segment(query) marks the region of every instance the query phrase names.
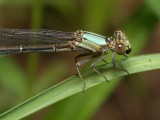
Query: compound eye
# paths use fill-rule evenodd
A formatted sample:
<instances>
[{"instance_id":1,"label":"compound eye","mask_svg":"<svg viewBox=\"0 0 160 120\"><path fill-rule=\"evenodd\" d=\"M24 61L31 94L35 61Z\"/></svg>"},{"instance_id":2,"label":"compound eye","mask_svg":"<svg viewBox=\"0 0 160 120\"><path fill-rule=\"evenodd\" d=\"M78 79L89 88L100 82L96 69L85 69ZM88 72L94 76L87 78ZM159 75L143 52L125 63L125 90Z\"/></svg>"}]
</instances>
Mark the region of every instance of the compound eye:
<instances>
[{"instance_id":1,"label":"compound eye","mask_svg":"<svg viewBox=\"0 0 160 120\"><path fill-rule=\"evenodd\" d=\"M131 47L130 49L126 50L126 54L128 54L132 51Z\"/></svg>"}]
</instances>

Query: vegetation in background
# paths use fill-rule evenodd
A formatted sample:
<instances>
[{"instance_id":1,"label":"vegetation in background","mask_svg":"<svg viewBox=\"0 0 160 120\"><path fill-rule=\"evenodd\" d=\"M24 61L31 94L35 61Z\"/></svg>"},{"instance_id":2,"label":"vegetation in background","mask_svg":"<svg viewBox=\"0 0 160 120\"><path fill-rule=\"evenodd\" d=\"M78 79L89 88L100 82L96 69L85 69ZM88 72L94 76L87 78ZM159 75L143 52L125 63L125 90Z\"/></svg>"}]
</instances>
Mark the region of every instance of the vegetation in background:
<instances>
[{"instance_id":1,"label":"vegetation in background","mask_svg":"<svg viewBox=\"0 0 160 120\"><path fill-rule=\"evenodd\" d=\"M125 31L132 44L132 48L133 50L130 56L134 56L142 53L142 51L152 39L150 39L154 32L156 32L155 28L158 24L160 16L158 8L160 4L158 0L148 0L141 2L132 0L133 3L128 3L124 0L74 0L32 0L16 0L12 2L8 0L2 0L0 3L0 10L2 14L0 20L0 25L3 27L10 27L25 28L26 25L29 28L43 28L67 31L73 31L80 29L90 31L104 35L111 36L115 29L120 28ZM74 73L73 69L75 69L73 61L66 63L65 58L69 60L74 59L75 53L61 53L59 54L51 54L47 55L41 54L36 54L18 55L1 57L0 62L0 107L0 114L35 95L59 82L58 80L63 80L71 75L70 73ZM101 105L110 100L110 96L114 95L115 92L122 79L116 79L114 82L101 84L87 90L85 94L80 93L72 96L57 103L46 109L26 118L30 120L35 118L48 120L52 119L59 120L70 120L74 118L76 120L86 120L94 118L95 114L99 110ZM138 90L143 94L140 101L145 101L147 94L149 95L148 89L143 79L141 82L135 82L133 77L128 84L132 84L132 89L135 93L140 83L142 88ZM154 50L154 46L149 45L148 49ZM111 62L111 56L109 53L107 60ZM124 113L122 116L123 119L129 117ZM119 59L123 58L117 55L115 59ZM23 12L28 14L18 14L23 13L22 11L30 11L28 12ZM158 44L158 38L154 42ZM152 79L159 79L160 76ZM26 23L21 23L23 19ZM134 76L136 79L142 79L140 78ZM157 118L160 118L160 117L157 113ZM110 117L113 119L117 117ZM136 118L131 115L130 117ZM19 24L23 24L20 27ZM66 75L67 72L70 75ZM125 107L125 104L121 105ZM144 118L148 115L144 115ZM152 118L152 113L150 117ZM157 109L160 109L158 106Z\"/></svg>"}]
</instances>

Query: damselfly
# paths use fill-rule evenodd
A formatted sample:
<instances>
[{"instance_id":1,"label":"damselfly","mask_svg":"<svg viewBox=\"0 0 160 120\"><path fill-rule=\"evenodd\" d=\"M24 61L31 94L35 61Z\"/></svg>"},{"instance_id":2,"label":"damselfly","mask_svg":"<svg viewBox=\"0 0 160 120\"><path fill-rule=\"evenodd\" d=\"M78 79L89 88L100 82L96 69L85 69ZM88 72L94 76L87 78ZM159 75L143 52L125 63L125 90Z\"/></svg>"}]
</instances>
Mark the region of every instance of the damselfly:
<instances>
[{"instance_id":1,"label":"damselfly","mask_svg":"<svg viewBox=\"0 0 160 120\"><path fill-rule=\"evenodd\" d=\"M39 29L40 30L28 29L6 29L0 28L0 55L9 55L18 53L39 52L50 52L71 51L76 51L81 53L75 58L76 66L77 71L81 80L83 80L83 78L80 72L79 67L89 61L93 58L97 58L97 59L91 66L94 71L103 77L108 81L106 77L98 71L95 67L100 61L102 61L106 62L104 58L107 54L109 49L111 50L112 54L112 63L115 68L115 64L114 53L125 56L131 52L131 45L126 36L124 32L120 30L115 31L114 33L114 37L109 37L103 36L90 32L79 30L75 32L65 32L53 30ZM84 60L78 60L83 57L88 55L88 58L82 59ZM83 81L84 86L83 91L85 87L85 82Z\"/></svg>"}]
</instances>

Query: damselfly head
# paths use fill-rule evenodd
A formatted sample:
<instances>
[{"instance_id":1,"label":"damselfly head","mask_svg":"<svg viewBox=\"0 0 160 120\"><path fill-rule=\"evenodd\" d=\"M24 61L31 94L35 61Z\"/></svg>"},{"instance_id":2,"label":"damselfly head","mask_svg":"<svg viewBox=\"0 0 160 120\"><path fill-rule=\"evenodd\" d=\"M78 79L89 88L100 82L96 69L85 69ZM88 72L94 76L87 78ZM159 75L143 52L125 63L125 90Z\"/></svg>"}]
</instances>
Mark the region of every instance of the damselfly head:
<instances>
[{"instance_id":1,"label":"damselfly head","mask_svg":"<svg viewBox=\"0 0 160 120\"><path fill-rule=\"evenodd\" d=\"M124 32L120 30L118 30L114 32L115 40L114 38L115 45L115 49L114 49L117 54L125 54L123 55L128 54L130 53L132 49L131 50L131 45L126 36Z\"/></svg>"}]
</instances>

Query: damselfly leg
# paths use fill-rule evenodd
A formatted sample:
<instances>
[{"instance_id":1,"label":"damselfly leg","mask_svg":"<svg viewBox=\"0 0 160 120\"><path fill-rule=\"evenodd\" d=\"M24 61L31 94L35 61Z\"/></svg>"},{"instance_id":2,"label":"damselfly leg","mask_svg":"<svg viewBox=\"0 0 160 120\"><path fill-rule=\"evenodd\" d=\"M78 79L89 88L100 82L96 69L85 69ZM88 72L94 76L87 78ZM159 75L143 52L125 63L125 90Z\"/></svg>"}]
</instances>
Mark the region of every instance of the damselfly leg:
<instances>
[{"instance_id":1,"label":"damselfly leg","mask_svg":"<svg viewBox=\"0 0 160 120\"><path fill-rule=\"evenodd\" d=\"M115 59L114 54L116 52L112 52L112 60L113 68L126 72L129 76L129 72L126 70L122 68L116 67L115 63ZM126 55L125 57L127 57Z\"/></svg>"},{"instance_id":2,"label":"damselfly leg","mask_svg":"<svg viewBox=\"0 0 160 120\"><path fill-rule=\"evenodd\" d=\"M101 61L102 61L106 63L108 62L103 58L107 55L101 55L101 56L98 54L95 55L91 54L82 54L78 55L75 59L76 65L76 69L80 78L83 82L83 88L82 92L84 92L85 88L86 85L84 80L80 72L79 67L88 62L92 59L99 57L98 58L96 61L97 62L94 62L91 66L91 67L95 72L101 76L108 82L109 82L106 77L95 68L96 65ZM86 56L91 56L88 58L84 59L80 61L77 60L83 57L85 57Z\"/></svg>"},{"instance_id":3,"label":"damselfly leg","mask_svg":"<svg viewBox=\"0 0 160 120\"><path fill-rule=\"evenodd\" d=\"M106 76L99 72L95 67L100 61L105 61L103 62L107 63L107 60L106 62L104 58L107 56L105 55L101 55L94 63L93 62L91 66L93 70L101 76L108 82L109 82L106 77Z\"/></svg>"},{"instance_id":4,"label":"damselfly leg","mask_svg":"<svg viewBox=\"0 0 160 120\"><path fill-rule=\"evenodd\" d=\"M92 54L81 54L75 57L76 69L80 78L83 82L83 87L82 92L84 92L86 85L84 80L80 72L79 67L88 62L93 58L91 57L87 58L83 60L79 61L77 60L79 59L86 56L90 56Z\"/></svg>"}]
</instances>

